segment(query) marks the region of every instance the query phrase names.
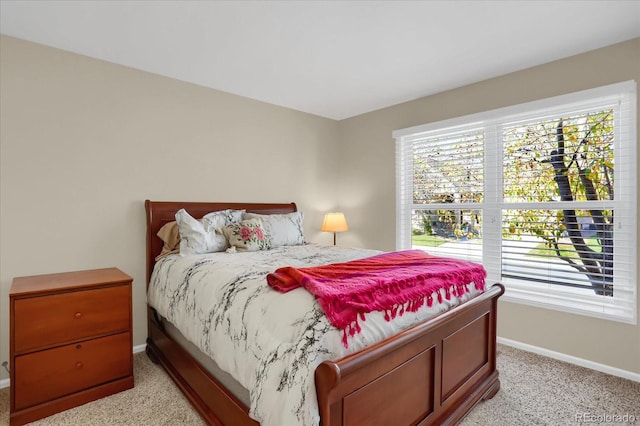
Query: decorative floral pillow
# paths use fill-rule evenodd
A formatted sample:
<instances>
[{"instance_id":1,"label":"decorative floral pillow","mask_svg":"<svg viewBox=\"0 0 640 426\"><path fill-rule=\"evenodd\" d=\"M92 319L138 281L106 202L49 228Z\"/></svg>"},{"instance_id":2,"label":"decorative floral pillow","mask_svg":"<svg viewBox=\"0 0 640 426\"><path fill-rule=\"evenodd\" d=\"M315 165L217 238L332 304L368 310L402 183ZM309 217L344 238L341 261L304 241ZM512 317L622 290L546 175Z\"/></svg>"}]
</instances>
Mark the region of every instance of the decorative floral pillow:
<instances>
[{"instance_id":1,"label":"decorative floral pillow","mask_svg":"<svg viewBox=\"0 0 640 426\"><path fill-rule=\"evenodd\" d=\"M271 248L271 243L269 238L262 225L262 222L258 219L251 219L249 220L244 220L240 222L232 224L223 228L223 232L232 246L237 248L238 251L252 251L265 250Z\"/></svg>"},{"instance_id":2,"label":"decorative floral pillow","mask_svg":"<svg viewBox=\"0 0 640 426\"><path fill-rule=\"evenodd\" d=\"M225 215L214 212L204 216L201 220L194 219L185 209L180 209L175 215L179 230L180 236L180 255L190 255L224 251L228 246L225 236L221 234L220 229L226 225L226 220Z\"/></svg>"},{"instance_id":3,"label":"decorative floral pillow","mask_svg":"<svg viewBox=\"0 0 640 426\"><path fill-rule=\"evenodd\" d=\"M261 220L266 231L271 241L271 246L274 247L294 245L300 245L304 244L303 224L303 212L293 212L286 214L278 214L264 215L252 213L245 213L243 216L244 219L257 219Z\"/></svg>"}]
</instances>

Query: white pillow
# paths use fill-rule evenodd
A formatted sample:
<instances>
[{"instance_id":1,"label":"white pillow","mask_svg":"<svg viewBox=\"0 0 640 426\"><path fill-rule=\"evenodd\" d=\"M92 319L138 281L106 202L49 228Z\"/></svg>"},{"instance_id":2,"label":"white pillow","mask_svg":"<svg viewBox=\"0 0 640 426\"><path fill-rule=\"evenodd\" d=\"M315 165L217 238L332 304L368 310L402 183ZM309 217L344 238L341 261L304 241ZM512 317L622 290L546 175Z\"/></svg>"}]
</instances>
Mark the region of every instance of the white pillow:
<instances>
[{"instance_id":1,"label":"white pillow","mask_svg":"<svg viewBox=\"0 0 640 426\"><path fill-rule=\"evenodd\" d=\"M252 213L245 213L243 216L244 219L259 219L262 221L265 231L268 235L271 241L271 247L287 246L292 245L300 245L304 244L303 226L303 212L293 212L286 214L278 214L264 215Z\"/></svg>"},{"instance_id":2,"label":"white pillow","mask_svg":"<svg viewBox=\"0 0 640 426\"><path fill-rule=\"evenodd\" d=\"M220 229L227 225L225 215L218 212L209 213L199 220L197 220L187 213L185 209L180 209L175 216L178 226L180 234L180 253L182 256L222 251L226 250L228 243L225 237L221 232Z\"/></svg>"},{"instance_id":3,"label":"white pillow","mask_svg":"<svg viewBox=\"0 0 640 426\"><path fill-rule=\"evenodd\" d=\"M233 223L240 222L243 218L243 214L245 214L246 210L225 209L227 210L222 210L209 213L202 218L204 219L218 217L224 218L224 225L222 226L227 226Z\"/></svg>"}]
</instances>

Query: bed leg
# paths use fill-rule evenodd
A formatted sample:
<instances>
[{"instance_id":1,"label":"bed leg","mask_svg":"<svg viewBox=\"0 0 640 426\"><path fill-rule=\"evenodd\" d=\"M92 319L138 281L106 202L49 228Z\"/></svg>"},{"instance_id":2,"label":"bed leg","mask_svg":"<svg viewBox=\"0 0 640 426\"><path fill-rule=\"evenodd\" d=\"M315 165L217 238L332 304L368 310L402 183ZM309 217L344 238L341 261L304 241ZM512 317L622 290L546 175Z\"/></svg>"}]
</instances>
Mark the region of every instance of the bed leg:
<instances>
[{"instance_id":1,"label":"bed leg","mask_svg":"<svg viewBox=\"0 0 640 426\"><path fill-rule=\"evenodd\" d=\"M145 352L149 359L155 364L159 364L159 359L156 355L151 347L150 339L147 339L147 343L146 345Z\"/></svg>"}]
</instances>

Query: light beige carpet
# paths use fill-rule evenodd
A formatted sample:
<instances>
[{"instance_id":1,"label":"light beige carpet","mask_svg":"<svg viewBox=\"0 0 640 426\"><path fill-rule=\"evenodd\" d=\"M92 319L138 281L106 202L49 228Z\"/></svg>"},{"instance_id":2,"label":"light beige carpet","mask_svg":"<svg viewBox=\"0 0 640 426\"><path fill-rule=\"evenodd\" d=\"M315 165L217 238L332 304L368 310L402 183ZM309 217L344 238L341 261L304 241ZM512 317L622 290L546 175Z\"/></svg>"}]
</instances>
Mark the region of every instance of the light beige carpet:
<instances>
[{"instance_id":1,"label":"light beige carpet","mask_svg":"<svg viewBox=\"0 0 640 426\"><path fill-rule=\"evenodd\" d=\"M498 363L502 388L494 398L480 403L465 419L461 424L465 426L567 425L588 423L606 425L613 425L635 424L640 425L640 383L611 376L505 346L498 345ZM40 420L31 425L203 425L202 421L170 379L159 366L152 364L143 352L134 356L135 388ZM0 425L8 424L9 398L8 388L0 390Z\"/></svg>"},{"instance_id":2,"label":"light beige carpet","mask_svg":"<svg viewBox=\"0 0 640 426\"><path fill-rule=\"evenodd\" d=\"M134 376L135 384L134 388L113 395L51 416L29 424L32 425L72 425L76 426L129 425L152 426L205 425L202 420L170 378L161 367L152 363L144 352L134 355ZM0 425L9 425L9 388L0 390Z\"/></svg>"}]
</instances>

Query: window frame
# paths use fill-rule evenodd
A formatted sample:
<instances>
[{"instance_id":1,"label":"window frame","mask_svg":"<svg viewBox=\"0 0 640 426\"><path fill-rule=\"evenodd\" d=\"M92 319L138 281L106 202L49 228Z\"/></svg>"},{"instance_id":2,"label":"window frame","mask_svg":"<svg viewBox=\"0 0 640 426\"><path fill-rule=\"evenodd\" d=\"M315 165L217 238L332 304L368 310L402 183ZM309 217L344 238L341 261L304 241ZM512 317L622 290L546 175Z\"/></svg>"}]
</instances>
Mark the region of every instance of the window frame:
<instances>
[{"instance_id":1,"label":"window frame","mask_svg":"<svg viewBox=\"0 0 640 426\"><path fill-rule=\"evenodd\" d=\"M422 125L394 131L392 135L396 142L396 250L412 248L411 217L413 209L434 210L440 208L440 204L413 204L413 162L412 151L413 143L431 136L452 132L459 132L478 127L484 128L484 196L482 202L450 204L446 208L459 209L477 209L482 210L483 264L488 271L488 282L504 282L506 290L503 300L628 323L637 324L637 204L637 86L634 80L596 88ZM614 296L610 300L598 299L606 296L586 296L576 299L571 293L554 287L542 291L533 286L514 283L502 278L501 239L502 210L514 204L502 201L502 154L501 129L504 125L536 116L560 115L576 109L599 108L617 103L615 133L615 176L616 200L601 200L606 204L630 214L616 215L614 241L614 250L624 241L625 249L615 251L616 264L628 267L628 283L617 285L622 298ZM543 207L550 209L561 207L564 202L546 202ZM589 201L575 201L571 206L589 206ZM500 256L490 256L483 254L497 251L495 247L499 247Z\"/></svg>"}]
</instances>

